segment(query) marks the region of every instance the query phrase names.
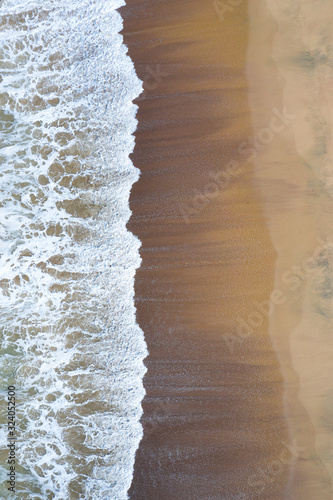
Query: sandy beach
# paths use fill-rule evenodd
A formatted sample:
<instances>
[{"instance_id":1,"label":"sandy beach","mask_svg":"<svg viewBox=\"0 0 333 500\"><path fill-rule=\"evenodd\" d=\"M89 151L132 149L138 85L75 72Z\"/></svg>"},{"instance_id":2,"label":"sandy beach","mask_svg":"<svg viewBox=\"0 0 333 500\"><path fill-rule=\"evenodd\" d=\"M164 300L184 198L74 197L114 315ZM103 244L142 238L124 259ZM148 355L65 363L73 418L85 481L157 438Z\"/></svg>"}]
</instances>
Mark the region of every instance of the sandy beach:
<instances>
[{"instance_id":1,"label":"sandy beach","mask_svg":"<svg viewBox=\"0 0 333 500\"><path fill-rule=\"evenodd\" d=\"M333 221L333 0L127 0L117 3L101 0L5 1L0 4L0 210L1 418L0 498L40 499L147 500L333 500Z\"/></svg>"},{"instance_id":2,"label":"sandy beach","mask_svg":"<svg viewBox=\"0 0 333 500\"><path fill-rule=\"evenodd\" d=\"M149 353L146 363L148 369L144 382L146 393L143 419L144 437L137 452L130 499L280 499L285 497L291 463L295 454L284 413L283 381L277 356L272 346L268 321L254 306L264 304L274 289L276 253L264 215L264 203L253 183L255 166L247 150L249 138L253 138L252 119L249 106L247 73L248 15L245 2L224 14L220 5L209 1L159 2L130 0L120 12L124 19L124 39L139 77L144 83L144 93L137 99L139 124L132 161L141 171L140 181L133 187L130 204L133 213L128 227L142 242L142 264L136 275L136 302L138 322L144 331Z\"/></svg>"},{"instance_id":3,"label":"sandy beach","mask_svg":"<svg viewBox=\"0 0 333 500\"><path fill-rule=\"evenodd\" d=\"M270 315L269 324L270 335L279 359L285 381L285 411L292 439L300 450L299 455L292 465L286 498L313 499L333 499L332 481L333 471L332 436L332 377L333 345L331 336L332 322L332 200L332 70L331 63L333 6L327 1L311 2L303 0L296 2L285 1L278 5L270 0L265 6L259 1L250 2L249 29L248 76L254 135L264 134L268 142L267 147L255 160L254 184L265 201L265 216L272 241L277 253L274 288L279 290L283 299L280 306ZM291 124L271 139L267 133L267 126L273 105L284 110Z\"/></svg>"}]
</instances>

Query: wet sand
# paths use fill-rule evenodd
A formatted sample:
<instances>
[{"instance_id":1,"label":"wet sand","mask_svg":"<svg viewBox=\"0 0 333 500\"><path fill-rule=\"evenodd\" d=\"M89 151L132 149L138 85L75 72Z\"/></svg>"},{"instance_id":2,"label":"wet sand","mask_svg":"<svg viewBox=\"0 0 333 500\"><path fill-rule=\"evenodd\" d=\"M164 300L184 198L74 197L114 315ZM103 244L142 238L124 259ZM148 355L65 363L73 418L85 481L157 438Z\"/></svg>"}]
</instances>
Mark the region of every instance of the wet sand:
<instances>
[{"instance_id":1,"label":"wet sand","mask_svg":"<svg viewBox=\"0 0 333 500\"><path fill-rule=\"evenodd\" d=\"M124 19L124 39L139 76L144 82L144 93L137 99L139 124L136 134L136 145L132 160L141 171L140 181L133 187L130 202L133 213L128 227L142 242L142 267L137 271L135 291L138 322L144 331L149 353L144 383L147 394L143 402L143 419L144 437L137 452L132 486L129 493L131 499L153 500L234 499L286 499L290 472L299 456L285 417L284 384L271 326L265 307L276 285L276 264L280 254L267 221L265 200L258 186L258 158L253 158L253 120L249 103L249 89L247 68L249 25L246 1L222 15L221 5L208 1L148 1L128 0L121 13ZM269 108L275 129L281 129L281 101L277 101ZM263 142L258 141L255 147L259 158L264 153Z\"/></svg>"}]
</instances>

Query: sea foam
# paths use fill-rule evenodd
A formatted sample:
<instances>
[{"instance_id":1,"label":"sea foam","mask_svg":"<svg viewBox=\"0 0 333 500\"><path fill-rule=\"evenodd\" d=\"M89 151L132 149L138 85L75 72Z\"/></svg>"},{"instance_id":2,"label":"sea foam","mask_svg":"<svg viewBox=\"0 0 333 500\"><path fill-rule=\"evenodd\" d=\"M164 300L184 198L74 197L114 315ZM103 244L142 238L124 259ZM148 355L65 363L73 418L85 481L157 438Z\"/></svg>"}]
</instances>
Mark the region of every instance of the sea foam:
<instances>
[{"instance_id":1,"label":"sea foam","mask_svg":"<svg viewBox=\"0 0 333 500\"><path fill-rule=\"evenodd\" d=\"M15 385L17 394L17 493L21 499L125 499L132 479L135 452L142 435L140 420L146 347L142 333L135 320L134 293L134 274L140 263L139 251L140 243L125 227L130 216L129 193L139 174L129 159L134 143L136 106L131 102L143 90L121 38L122 20L117 10L124 2L97 0L6 0L0 7L0 234L0 300L1 323L0 342L0 378L4 402L8 385ZM0 497L9 498L5 481L8 465L2 460ZM6 458L7 435L4 431L0 434L2 454ZM6 416L3 412L2 419L5 430Z\"/></svg>"}]
</instances>

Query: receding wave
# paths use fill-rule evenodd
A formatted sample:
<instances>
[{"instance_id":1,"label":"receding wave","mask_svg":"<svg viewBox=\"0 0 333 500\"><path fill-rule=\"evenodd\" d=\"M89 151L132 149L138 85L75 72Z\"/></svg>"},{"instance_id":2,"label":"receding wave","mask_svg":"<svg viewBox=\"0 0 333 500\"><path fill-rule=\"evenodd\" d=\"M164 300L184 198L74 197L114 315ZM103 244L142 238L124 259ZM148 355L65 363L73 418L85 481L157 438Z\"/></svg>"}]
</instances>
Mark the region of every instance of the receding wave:
<instances>
[{"instance_id":1,"label":"receding wave","mask_svg":"<svg viewBox=\"0 0 333 500\"><path fill-rule=\"evenodd\" d=\"M140 418L146 348L142 332L136 323L133 288L135 271L140 264L139 250L140 242L125 228L130 215L128 199L131 187L138 177L138 172L128 157L134 146L133 133L136 127L136 108L132 101L142 90L120 35L122 19L116 10L123 2L98 0L58 0L46 1L8 0L0 5L0 212L1 249L0 284L1 331L0 336L0 376L4 405L8 385L15 385L17 402L16 424L17 436L16 494L23 499L125 499L131 482L135 451L142 436ZM6 482L8 469L5 458L8 454L6 426L1 427L1 472L0 498L9 498ZM6 422L4 406L1 421Z\"/></svg>"}]
</instances>

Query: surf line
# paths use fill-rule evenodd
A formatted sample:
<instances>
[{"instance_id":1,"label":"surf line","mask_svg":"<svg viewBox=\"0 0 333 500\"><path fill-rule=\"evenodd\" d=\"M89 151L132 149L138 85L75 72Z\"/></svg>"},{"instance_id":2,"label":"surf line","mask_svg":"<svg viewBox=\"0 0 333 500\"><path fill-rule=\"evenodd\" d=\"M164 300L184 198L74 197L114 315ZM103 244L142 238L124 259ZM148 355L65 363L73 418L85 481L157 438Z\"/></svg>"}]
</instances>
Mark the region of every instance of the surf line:
<instances>
[{"instance_id":1,"label":"surf line","mask_svg":"<svg viewBox=\"0 0 333 500\"><path fill-rule=\"evenodd\" d=\"M7 474L10 478L6 480L9 484L7 489L12 492L15 492L16 482L16 473L15 469L16 461L16 443L17 439L16 432L16 406L15 387L11 385L12 386L8 386L7 393L7 416L8 438L8 442L7 446L9 449L7 462L9 466L9 471Z\"/></svg>"}]
</instances>

